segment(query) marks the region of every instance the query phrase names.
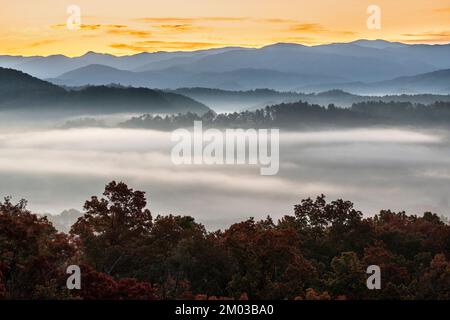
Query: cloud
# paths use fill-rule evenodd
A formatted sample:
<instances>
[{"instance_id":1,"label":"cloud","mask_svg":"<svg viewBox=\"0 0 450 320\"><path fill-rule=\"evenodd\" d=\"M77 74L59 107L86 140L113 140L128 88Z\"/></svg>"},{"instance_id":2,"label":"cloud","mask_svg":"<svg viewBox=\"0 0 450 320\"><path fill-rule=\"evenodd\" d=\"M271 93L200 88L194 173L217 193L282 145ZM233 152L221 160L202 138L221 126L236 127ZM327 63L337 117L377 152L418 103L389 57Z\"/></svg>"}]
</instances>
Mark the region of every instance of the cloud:
<instances>
[{"instance_id":1,"label":"cloud","mask_svg":"<svg viewBox=\"0 0 450 320\"><path fill-rule=\"evenodd\" d=\"M152 32L148 30L132 29L127 25L121 24L82 24L80 27L81 30L86 31L102 31L108 34L123 36L131 36L140 38L144 38L152 35ZM52 29L65 29L67 24L56 24L51 26Z\"/></svg>"},{"instance_id":2,"label":"cloud","mask_svg":"<svg viewBox=\"0 0 450 320\"><path fill-rule=\"evenodd\" d=\"M322 33L340 35L355 35L356 33L352 31L347 31L335 30L327 28L320 24L314 23L298 23L290 26L291 27L287 30L290 32L311 33Z\"/></svg>"},{"instance_id":3,"label":"cloud","mask_svg":"<svg viewBox=\"0 0 450 320\"><path fill-rule=\"evenodd\" d=\"M80 27L81 30L85 30L89 31L98 30L102 28L104 26L100 24L81 24ZM65 24L55 24L50 26L50 28L55 29L65 29L67 28L67 24L63 23Z\"/></svg>"},{"instance_id":4,"label":"cloud","mask_svg":"<svg viewBox=\"0 0 450 320\"><path fill-rule=\"evenodd\" d=\"M274 18L268 18L266 19L257 19L257 21L262 22L268 23L281 24L286 24L297 23L298 21L292 19Z\"/></svg>"},{"instance_id":5,"label":"cloud","mask_svg":"<svg viewBox=\"0 0 450 320\"><path fill-rule=\"evenodd\" d=\"M110 27L108 28L112 28L119 29L125 28L129 27L127 25L115 24L110 24L106 26Z\"/></svg>"},{"instance_id":6,"label":"cloud","mask_svg":"<svg viewBox=\"0 0 450 320\"><path fill-rule=\"evenodd\" d=\"M160 25L159 27L163 29L169 29L184 30L188 29L192 27L192 25L188 24L177 24L173 25L174 24L170 25Z\"/></svg>"},{"instance_id":7,"label":"cloud","mask_svg":"<svg viewBox=\"0 0 450 320\"><path fill-rule=\"evenodd\" d=\"M414 33L402 34L403 36L412 37L446 37L450 36L450 31L444 31L440 32L430 32L418 33Z\"/></svg>"},{"instance_id":8,"label":"cloud","mask_svg":"<svg viewBox=\"0 0 450 320\"><path fill-rule=\"evenodd\" d=\"M195 19L191 18L171 17L146 17L142 18L137 18L132 20L135 21L149 23L190 23Z\"/></svg>"},{"instance_id":9,"label":"cloud","mask_svg":"<svg viewBox=\"0 0 450 320\"><path fill-rule=\"evenodd\" d=\"M43 40L34 42L29 45L29 47L38 47L54 43L58 42L61 40L50 39L46 39L48 40Z\"/></svg>"},{"instance_id":10,"label":"cloud","mask_svg":"<svg viewBox=\"0 0 450 320\"><path fill-rule=\"evenodd\" d=\"M407 42L414 42L418 41L431 42L450 41L450 31L428 31L430 32L416 33L411 33L403 34L401 35L410 39L401 40Z\"/></svg>"},{"instance_id":11,"label":"cloud","mask_svg":"<svg viewBox=\"0 0 450 320\"><path fill-rule=\"evenodd\" d=\"M235 22L249 20L251 19L248 17L226 17L213 16L209 17L146 17L133 19L133 21L143 22L148 23L179 23L183 24L186 23L192 23L206 21L212 21L231 22Z\"/></svg>"},{"instance_id":12,"label":"cloud","mask_svg":"<svg viewBox=\"0 0 450 320\"><path fill-rule=\"evenodd\" d=\"M117 35L134 36L139 38L143 38L148 37L152 35L152 32L150 31L145 30L125 29L110 29L106 31L106 32L110 34Z\"/></svg>"},{"instance_id":13,"label":"cloud","mask_svg":"<svg viewBox=\"0 0 450 320\"><path fill-rule=\"evenodd\" d=\"M110 45L111 48L125 50L129 50L137 52L149 51L170 50L190 50L203 49L215 47L221 47L229 45L221 43L201 42L194 42L172 41L163 41L154 40L150 41L144 41L136 42L132 44L118 43L114 43Z\"/></svg>"},{"instance_id":14,"label":"cloud","mask_svg":"<svg viewBox=\"0 0 450 320\"><path fill-rule=\"evenodd\" d=\"M438 135L412 131L411 130L389 129L352 129L348 130L335 130L332 136L330 136L329 132L323 131L299 133L285 133L284 136L285 142L298 144L309 143L321 143L325 142L330 143L392 143L402 143L406 144L413 143L429 143L433 144L442 142L442 137L438 136Z\"/></svg>"},{"instance_id":15,"label":"cloud","mask_svg":"<svg viewBox=\"0 0 450 320\"><path fill-rule=\"evenodd\" d=\"M63 23L59 24L50 25L50 28L55 29L59 29L68 27L67 26L67 24L66 23L62 24Z\"/></svg>"},{"instance_id":16,"label":"cloud","mask_svg":"<svg viewBox=\"0 0 450 320\"><path fill-rule=\"evenodd\" d=\"M199 18L199 19L207 21L219 21L232 22L250 20L250 18L248 17L206 17L204 18Z\"/></svg>"},{"instance_id":17,"label":"cloud","mask_svg":"<svg viewBox=\"0 0 450 320\"><path fill-rule=\"evenodd\" d=\"M289 30L291 31L298 32L307 32L312 33L321 32L325 32L326 30L322 25L313 23L304 23L302 24L296 24L291 26Z\"/></svg>"},{"instance_id":18,"label":"cloud","mask_svg":"<svg viewBox=\"0 0 450 320\"><path fill-rule=\"evenodd\" d=\"M80 28L82 29L80 30L97 30L101 28L103 26L100 24L81 24Z\"/></svg>"},{"instance_id":19,"label":"cloud","mask_svg":"<svg viewBox=\"0 0 450 320\"><path fill-rule=\"evenodd\" d=\"M156 27L166 32L172 32L176 33L181 32L188 32L201 31L208 30L209 28L201 26L195 26L191 24L163 24Z\"/></svg>"},{"instance_id":20,"label":"cloud","mask_svg":"<svg viewBox=\"0 0 450 320\"><path fill-rule=\"evenodd\" d=\"M280 136L280 174L271 178L260 176L258 166L174 166L170 159L171 144L169 132L134 129L104 129L34 130L29 128L25 133L11 130L0 133L0 194L28 199L32 210L58 212L71 207L80 208L85 200L95 194L101 194L106 183L114 179L124 181L136 189L146 191L152 212L186 214L191 215L213 228L221 228L237 220L252 216L258 219L270 214L276 219L291 211L293 205L302 199L324 193L331 199L340 198L353 200L358 208L369 214L384 208L395 210L405 209L414 213L426 211L448 212L449 174L448 137L445 133L414 130L396 130L370 129L306 132L282 132ZM424 196L424 186L430 191Z\"/></svg>"},{"instance_id":21,"label":"cloud","mask_svg":"<svg viewBox=\"0 0 450 320\"><path fill-rule=\"evenodd\" d=\"M117 24L81 24L79 29L84 30L91 31L103 29L118 29L127 28L127 25ZM56 24L49 26L53 29L63 29L67 28L67 26L64 22L64 24Z\"/></svg>"},{"instance_id":22,"label":"cloud","mask_svg":"<svg viewBox=\"0 0 450 320\"><path fill-rule=\"evenodd\" d=\"M114 35L125 36L131 36L139 38L144 38L148 37L152 35L152 32L148 30L134 29L128 28L130 27L126 25L108 24L109 25L104 25L102 28L104 29L106 33Z\"/></svg>"}]
</instances>

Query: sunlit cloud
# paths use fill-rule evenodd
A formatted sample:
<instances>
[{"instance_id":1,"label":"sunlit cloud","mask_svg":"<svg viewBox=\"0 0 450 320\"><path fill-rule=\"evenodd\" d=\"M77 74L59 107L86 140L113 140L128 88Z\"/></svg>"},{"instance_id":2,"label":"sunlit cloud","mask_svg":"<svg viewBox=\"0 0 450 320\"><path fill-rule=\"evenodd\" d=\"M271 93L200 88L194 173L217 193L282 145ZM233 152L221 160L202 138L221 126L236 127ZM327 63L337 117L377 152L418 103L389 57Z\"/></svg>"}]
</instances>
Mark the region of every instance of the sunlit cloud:
<instances>
[{"instance_id":1,"label":"sunlit cloud","mask_svg":"<svg viewBox=\"0 0 450 320\"><path fill-rule=\"evenodd\" d=\"M289 31L300 32L308 32L312 33L317 32L323 32L327 31L322 25L313 23L305 23L301 24L296 24L290 27Z\"/></svg>"},{"instance_id":2,"label":"sunlit cloud","mask_svg":"<svg viewBox=\"0 0 450 320\"><path fill-rule=\"evenodd\" d=\"M326 28L323 25L315 23L301 23L299 24L295 24L291 26L290 27L287 31L290 32L311 33L320 33L346 35L355 35L356 33L352 31L346 31L334 30Z\"/></svg>"},{"instance_id":3,"label":"sunlit cloud","mask_svg":"<svg viewBox=\"0 0 450 320\"><path fill-rule=\"evenodd\" d=\"M110 29L106 31L108 32L107 33L115 35L119 35L130 36L140 37L144 38L152 35L152 33L153 32L144 30L124 29Z\"/></svg>"},{"instance_id":4,"label":"sunlit cloud","mask_svg":"<svg viewBox=\"0 0 450 320\"><path fill-rule=\"evenodd\" d=\"M117 24L81 24L80 27L81 30L85 30L89 31L103 29L121 29L129 27L127 25ZM50 28L55 29L66 29L68 25L64 24L55 24L50 26Z\"/></svg>"},{"instance_id":5,"label":"sunlit cloud","mask_svg":"<svg viewBox=\"0 0 450 320\"><path fill-rule=\"evenodd\" d=\"M119 29L125 28L129 27L127 25L115 24L110 24L106 26L110 27L108 28L112 28Z\"/></svg>"},{"instance_id":6,"label":"sunlit cloud","mask_svg":"<svg viewBox=\"0 0 450 320\"><path fill-rule=\"evenodd\" d=\"M164 32L176 33L187 32L193 32L210 30L212 29L204 26L197 26L190 24L164 24L162 25L158 25L157 28Z\"/></svg>"},{"instance_id":7,"label":"sunlit cloud","mask_svg":"<svg viewBox=\"0 0 450 320\"><path fill-rule=\"evenodd\" d=\"M199 18L200 20L211 21L224 21L233 22L249 20L251 18L247 17L207 17L205 18Z\"/></svg>"},{"instance_id":8,"label":"sunlit cloud","mask_svg":"<svg viewBox=\"0 0 450 320\"><path fill-rule=\"evenodd\" d=\"M196 185L210 188L225 192L240 192L265 194L269 192L279 195L295 195L298 190L303 190L314 193L322 191L337 191L338 188L318 182L299 183L282 178L273 177L266 180L264 184L256 183L251 179L252 175L245 166L238 166L229 172L224 172L234 167L210 167L198 166L193 168L177 167L170 161L170 133L147 130L119 129L91 129L82 129L39 131L9 134L0 134L0 146L3 155L0 161L0 171L36 174L81 175L98 176L106 179L119 173L123 177L146 179L175 187Z\"/></svg>"},{"instance_id":9,"label":"sunlit cloud","mask_svg":"<svg viewBox=\"0 0 450 320\"><path fill-rule=\"evenodd\" d=\"M252 18L246 17L216 17L211 17L147 17L132 19L134 21L149 23L187 23L201 22L210 21L234 22L249 20Z\"/></svg>"},{"instance_id":10,"label":"sunlit cloud","mask_svg":"<svg viewBox=\"0 0 450 320\"><path fill-rule=\"evenodd\" d=\"M144 41L136 42L131 44L123 43L116 43L110 44L111 48L123 50L129 50L137 52L149 51L170 50L194 50L218 47L228 46L228 44L221 43L203 42L193 42L171 41L164 41L153 40L149 41Z\"/></svg>"},{"instance_id":11,"label":"sunlit cloud","mask_svg":"<svg viewBox=\"0 0 450 320\"><path fill-rule=\"evenodd\" d=\"M148 30L132 29L128 25L120 24L82 24L79 28L83 31L102 31L108 34L122 36L129 36L141 38L144 38L152 35L152 32ZM50 26L53 29L63 29L67 28L66 24L57 24ZM93 35L87 35L88 36L101 36L96 33ZM84 33L83 36L84 38L86 36Z\"/></svg>"},{"instance_id":12,"label":"sunlit cloud","mask_svg":"<svg viewBox=\"0 0 450 320\"><path fill-rule=\"evenodd\" d=\"M192 18L171 17L142 17L144 18L139 18L131 19L134 21L148 23L190 23L195 20Z\"/></svg>"},{"instance_id":13,"label":"sunlit cloud","mask_svg":"<svg viewBox=\"0 0 450 320\"><path fill-rule=\"evenodd\" d=\"M98 30L103 27L101 24L81 24L80 27L81 30L87 30L89 31ZM50 28L55 29L65 29L67 28L67 24L53 24L55 25L51 25Z\"/></svg>"},{"instance_id":14,"label":"sunlit cloud","mask_svg":"<svg viewBox=\"0 0 450 320\"><path fill-rule=\"evenodd\" d=\"M450 31L445 31L441 32L429 32L417 33L413 33L403 34L403 36L412 37L446 37L450 36Z\"/></svg>"},{"instance_id":15,"label":"sunlit cloud","mask_svg":"<svg viewBox=\"0 0 450 320\"><path fill-rule=\"evenodd\" d=\"M29 47L37 47L44 46L46 45L55 43L61 41L59 40L53 39L49 39L47 40L43 40L34 42L29 45Z\"/></svg>"},{"instance_id":16,"label":"sunlit cloud","mask_svg":"<svg viewBox=\"0 0 450 320\"><path fill-rule=\"evenodd\" d=\"M411 42L413 43L418 41L418 40L422 41L431 42L443 42L450 41L450 31L444 31L436 32L430 31L432 32L412 33L402 34L403 37L408 37L402 41L407 42Z\"/></svg>"},{"instance_id":17,"label":"sunlit cloud","mask_svg":"<svg viewBox=\"0 0 450 320\"><path fill-rule=\"evenodd\" d=\"M265 19L257 19L257 21L266 23L283 24L291 24L298 23L298 21L292 19L276 18L269 18Z\"/></svg>"},{"instance_id":18,"label":"sunlit cloud","mask_svg":"<svg viewBox=\"0 0 450 320\"><path fill-rule=\"evenodd\" d=\"M63 23L65 24L59 23L61 24L54 24L50 26L50 28L55 29L60 29L67 28L67 24Z\"/></svg>"},{"instance_id":19,"label":"sunlit cloud","mask_svg":"<svg viewBox=\"0 0 450 320\"><path fill-rule=\"evenodd\" d=\"M159 27L163 29L169 29L184 30L188 30L193 26L189 24L177 24L173 25L173 24L171 25L160 25Z\"/></svg>"},{"instance_id":20,"label":"sunlit cloud","mask_svg":"<svg viewBox=\"0 0 450 320\"><path fill-rule=\"evenodd\" d=\"M83 24L79 27L83 30L97 30L101 28L101 25L99 24L93 24L89 25L85 24Z\"/></svg>"},{"instance_id":21,"label":"sunlit cloud","mask_svg":"<svg viewBox=\"0 0 450 320\"><path fill-rule=\"evenodd\" d=\"M71 207L79 208L87 197L101 192L105 183L114 179L124 181L137 189L146 191L153 212L177 212L194 216L204 223L222 225L249 216L262 217L270 213L276 218L291 210L291 206L301 199L323 193L329 197L353 199L359 209L369 213L374 213L383 208L388 207L411 210L437 203L440 197L448 199L448 183L441 180L449 176L448 137L439 133L392 129L388 130L380 129L348 130L305 132L285 132L280 134L281 168L279 176L261 177L257 166L174 166L170 159L171 145L169 132L135 129L96 128L61 130L31 129L19 132L11 130L0 133L0 178L4 183L0 184L0 194L29 199L30 209L56 213ZM431 198L422 196L424 184L431 190Z\"/></svg>"}]
</instances>

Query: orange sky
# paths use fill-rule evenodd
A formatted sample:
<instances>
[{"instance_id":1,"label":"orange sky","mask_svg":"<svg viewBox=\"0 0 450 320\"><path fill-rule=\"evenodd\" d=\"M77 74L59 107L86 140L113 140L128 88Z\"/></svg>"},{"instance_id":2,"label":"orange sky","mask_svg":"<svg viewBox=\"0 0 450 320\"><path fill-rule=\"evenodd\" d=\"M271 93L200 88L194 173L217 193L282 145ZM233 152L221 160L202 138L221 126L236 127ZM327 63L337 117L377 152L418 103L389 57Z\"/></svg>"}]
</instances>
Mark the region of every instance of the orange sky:
<instances>
[{"instance_id":1,"label":"orange sky","mask_svg":"<svg viewBox=\"0 0 450 320\"><path fill-rule=\"evenodd\" d=\"M334 42L349 41L362 38L373 39L382 39L412 43L450 43L450 0L284 0L129 0L123 1L101 0L0 0L0 54L27 55L39 55L62 54L73 56L81 55L88 51L104 52L119 55L132 54L144 51L159 51L192 50L228 46L258 47L277 42L294 42L309 45ZM380 30L367 29L367 7L373 3L381 8L382 17ZM68 16L67 7L73 4L81 8L81 29L69 30L66 25Z\"/></svg>"}]
</instances>

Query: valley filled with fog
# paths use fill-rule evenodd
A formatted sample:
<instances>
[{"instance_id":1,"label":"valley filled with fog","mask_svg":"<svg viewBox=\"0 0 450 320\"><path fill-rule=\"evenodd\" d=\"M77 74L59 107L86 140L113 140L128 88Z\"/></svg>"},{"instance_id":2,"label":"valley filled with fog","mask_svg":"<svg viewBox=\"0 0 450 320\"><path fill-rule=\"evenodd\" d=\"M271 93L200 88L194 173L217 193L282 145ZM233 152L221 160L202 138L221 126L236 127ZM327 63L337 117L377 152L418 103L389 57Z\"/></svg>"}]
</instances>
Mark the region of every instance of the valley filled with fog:
<instances>
[{"instance_id":1,"label":"valley filled with fog","mask_svg":"<svg viewBox=\"0 0 450 320\"><path fill-rule=\"evenodd\" d=\"M112 128L12 128L0 130L0 194L13 196L14 200L27 199L31 210L40 213L58 214L63 210L73 208L81 211L85 200L102 192L105 184L112 180L124 181L133 188L145 191L153 214L174 214L191 215L210 228L224 228L232 223L248 217L263 218L269 214L275 218L292 212L294 205L304 198L325 194L329 199L344 198L355 202L357 208L368 214L376 214L381 209L403 210L419 214L429 210L447 216L449 211L448 195L450 191L450 132L444 129L390 128L344 129L296 131L280 129L280 169L278 175L261 177L258 165L174 165L171 160L171 132L142 129Z\"/></svg>"}]
</instances>

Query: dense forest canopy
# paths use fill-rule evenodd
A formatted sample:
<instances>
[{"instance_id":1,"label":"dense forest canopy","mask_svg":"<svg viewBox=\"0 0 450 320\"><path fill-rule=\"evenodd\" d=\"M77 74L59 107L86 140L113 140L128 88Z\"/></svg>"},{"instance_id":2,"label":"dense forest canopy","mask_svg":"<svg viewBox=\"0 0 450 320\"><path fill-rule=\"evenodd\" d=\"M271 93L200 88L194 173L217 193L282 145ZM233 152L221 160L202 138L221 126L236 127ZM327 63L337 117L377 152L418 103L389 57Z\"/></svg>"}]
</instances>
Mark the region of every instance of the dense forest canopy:
<instances>
[{"instance_id":1,"label":"dense forest canopy","mask_svg":"<svg viewBox=\"0 0 450 320\"><path fill-rule=\"evenodd\" d=\"M0 298L8 299L231 299L450 299L450 225L436 214L427 212L420 216L385 210L372 217L364 216L350 201L338 200L328 202L323 194L314 199L305 199L296 204L292 213L275 222L269 217L260 221L250 219L233 224L226 230L208 231L190 216L161 215L153 216L147 207L147 200L144 192L132 190L125 183L112 181L106 187L102 198L94 196L84 203L84 214L72 227L69 234L59 233L46 218L39 217L27 210L25 199L16 204L9 198L0 203ZM74 264L81 265L82 285L81 290L68 290L65 285L66 278L65 267ZM366 267L375 264L381 267L382 290L368 290L366 286Z\"/></svg>"}]
</instances>

